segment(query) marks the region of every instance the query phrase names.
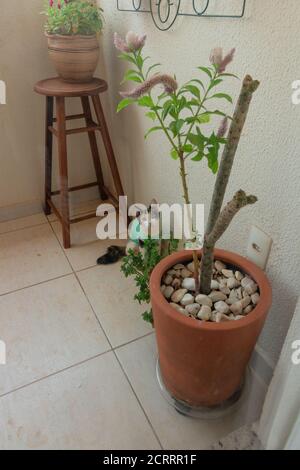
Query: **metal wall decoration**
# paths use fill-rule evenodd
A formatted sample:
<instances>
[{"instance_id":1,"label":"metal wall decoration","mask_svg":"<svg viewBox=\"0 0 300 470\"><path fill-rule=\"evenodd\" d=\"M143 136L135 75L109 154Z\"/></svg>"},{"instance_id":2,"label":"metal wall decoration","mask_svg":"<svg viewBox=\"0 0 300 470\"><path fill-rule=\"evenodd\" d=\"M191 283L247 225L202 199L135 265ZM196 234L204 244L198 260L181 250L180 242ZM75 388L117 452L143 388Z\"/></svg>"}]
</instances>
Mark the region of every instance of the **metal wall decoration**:
<instances>
[{"instance_id":1,"label":"metal wall decoration","mask_svg":"<svg viewBox=\"0 0 300 470\"><path fill-rule=\"evenodd\" d=\"M211 6L215 7L218 3L222 3L223 6L228 5L228 0L217 1L215 0L117 0L117 7L119 11L128 12L150 13L154 23L159 30L165 31L171 28L179 16L196 17L225 18L241 18L245 15L246 0L235 0L235 3L239 3L239 11L234 14L224 13L211 13Z\"/></svg>"}]
</instances>

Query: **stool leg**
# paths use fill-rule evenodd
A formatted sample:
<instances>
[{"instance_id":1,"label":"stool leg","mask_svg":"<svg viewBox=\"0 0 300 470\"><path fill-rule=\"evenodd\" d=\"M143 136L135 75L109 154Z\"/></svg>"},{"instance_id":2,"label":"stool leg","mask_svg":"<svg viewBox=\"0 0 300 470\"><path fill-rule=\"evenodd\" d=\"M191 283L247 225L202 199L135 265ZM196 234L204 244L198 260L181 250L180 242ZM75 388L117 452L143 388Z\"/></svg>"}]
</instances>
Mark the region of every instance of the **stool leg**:
<instances>
[{"instance_id":1,"label":"stool leg","mask_svg":"<svg viewBox=\"0 0 300 470\"><path fill-rule=\"evenodd\" d=\"M66 136L66 130L65 101L64 97L56 97L56 103L58 148L60 184L61 209L63 240L64 249L70 248L70 231L69 208L68 179L67 145Z\"/></svg>"},{"instance_id":2,"label":"stool leg","mask_svg":"<svg viewBox=\"0 0 300 470\"><path fill-rule=\"evenodd\" d=\"M51 215L51 208L48 201L51 199L52 173L52 158L53 138L52 134L49 130L49 126L53 126L53 104L54 100L52 96L46 96L46 109L45 132L45 202L44 209L45 215Z\"/></svg>"},{"instance_id":3,"label":"stool leg","mask_svg":"<svg viewBox=\"0 0 300 470\"><path fill-rule=\"evenodd\" d=\"M101 132L103 141L107 155L108 160L112 174L117 194L117 196L124 195L124 191L122 185L118 169L114 153L104 114L99 95L95 95L97 96L92 96L92 98L97 118L99 125L101 128Z\"/></svg>"},{"instance_id":4,"label":"stool leg","mask_svg":"<svg viewBox=\"0 0 300 470\"><path fill-rule=\"evenodd\" d=\"M107 195L104 189L104 182L99 153L98 148L95 132L88 132L89 141L94 164L95 171L97 179L100 197L103 200L107 199ZM82 96L81 99L83 111L85 116L86 126L91 128L92 124L92 115L88 96Z\"/></svg>"}]
</instances>

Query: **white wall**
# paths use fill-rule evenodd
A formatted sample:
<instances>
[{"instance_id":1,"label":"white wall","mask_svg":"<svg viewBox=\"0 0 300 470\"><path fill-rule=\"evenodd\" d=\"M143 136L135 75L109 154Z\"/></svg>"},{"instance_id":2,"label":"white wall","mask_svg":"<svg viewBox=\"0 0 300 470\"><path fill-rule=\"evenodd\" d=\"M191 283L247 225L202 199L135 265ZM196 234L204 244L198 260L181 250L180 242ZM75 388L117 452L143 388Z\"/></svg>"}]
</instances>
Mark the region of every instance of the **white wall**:
<instances>
[{"instance_id":1,"label":"white wall","mask_svg":"<svg viewBox=\"0 0 300 470\"><path fill-rule=\"evenodd\" d=\"M257 195L260 201L254 206L243 210L218 245L244 254L250 223L256 223L275 239L268 267L268 274L272 282L274 293L273 306L260 341L271 362L276 361L293 312L300 287L300 245L299 238L300 224L298 203L300 199L300 136L299 132L300 116L300 106L293 106L291 100L291 82L300 78L300 41L299 30L300 0L290 0L283 5L282 0L247 0L247 17L241 20L181 18L170 32L159 32L154 26L149 15L116 12L116 1L103 0L102 4L106 12L105 55L106 69L111 85L111 101L113 108L118 100L119 82L122 76L123 64L118 61L112 45L112 35L115 30L122 34L131 29L148 35L146 54L150 55L154 62L161 61L163 71L175 74L180 82L189 80L195 73L196 65L207 65L210 49L220 45L226 50L233 47L237 48L236 58L231 69L242 78L248 72L261 81L261 86L255 95L228 189L227 199L240 187ZM133 169L135 200L147 202L154 196L161 202L166 201L181 201L177 163L169 158L169 146L157 132L145 142L143 138L143 132L148 124L141 109L132 108L115 117L114 122L123 142L129 143ZM214 179L204 163L195 163L189 166L189 178L193 202L204 202L207 208L210 200ZM230 90L237 96L239 85L235 82Z\"/></svg>"},{"instance_id":2,"label":"white wall","mask_svg":"<svg viewBox=\"0 0 300 470\"><path fill-rule=\"evenodd\" d=\"M300 108L291 104L291 82L300 78L300 37L298 31L300 0L290 0L283 5L282 0L247 0L247 16L240 20L181 18L170 32L160 32L154 27L149 15L122 13L116 11L116 0L100 0L106 15L106 26L102 41L104 54L99 70L100 75L108 79L110 87L106 110L125 188L131 199L134 194L136 201L147 202L154 196L161 202L181 201L177 165L169 156L169 148L162 136L155 134L145 143L142 135L148 124L141 109L133 108L117 116L114 110L119 99L118 92L123 68L112 45L112 35L115 30L122 34L131 29L148 34L147 52L154 60L163 63L163 71L176 74L180 83L189 79L195 74L196 65L206 65L211 48L220 45L226 50L235 46L238 52L231 70L241 77L248 72L261 81L261 87L255 96L228 189L228 198L240 187L258 195L259 203L241 213L221 241L220 246L244 253L250 223L256 223L275 239L268 271L274 290L274 302L260 342L271 361L276 361L294 309L300 286L299 211L297 205L300 198L300 138L299 134ZM43 4L43 0L2 0L0 20L0 79L6 80L8 91L7 106L0 106L0 209L15 204L41 200L43 163L43 137L44 107L43 98L32 93L33 82L55 73L48 61L46 43L42 31L42 19L38 14ZM93 171L83 136L72 142L71 183L79 184L92 179ZM214 180L204 163L189 166L191 193L194 202L204 202L208 208ZM239 86L235 82L229 90L236 96Z\"/></svg>"}]
</instances>

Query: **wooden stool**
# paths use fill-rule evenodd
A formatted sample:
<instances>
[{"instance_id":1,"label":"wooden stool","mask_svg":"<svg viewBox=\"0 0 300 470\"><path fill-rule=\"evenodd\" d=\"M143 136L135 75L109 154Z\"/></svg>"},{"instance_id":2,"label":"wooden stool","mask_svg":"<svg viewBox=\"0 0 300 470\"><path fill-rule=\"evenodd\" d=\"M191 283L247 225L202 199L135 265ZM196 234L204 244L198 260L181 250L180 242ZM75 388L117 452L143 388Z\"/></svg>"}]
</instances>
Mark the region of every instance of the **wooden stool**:
<instances>
[{"instance_id":1,"label":"wooden stool","mask_svg":"<svg viewBox=\"0 0 300 470\"><path fill-rule=\"evenodd\" d=\"M118 197L124 193L112 145L99 95L108 89L107 83L103 80L96 78L88 83L76 84L66 83L57 78L51 78L38 82L33 89L39 94L46 96L45 148L45 214L49 215L52 209L62 224L64 248L70 248L71 244L70 237L70 224L78 222L95 216L95 214L87 215L70 220L69 205L69 192L96 186L98 186L101 200L109 199L118 208ZM69 188L68 183L67 135L81 133L87 131L94 164L97 181L95 182ZM116 197L111 193L104 183L96 136L96 130L101 133L116 191ZM52 191L52 140L53 134L57 137L58 143L59 172L60 182L60 191ZM66 116L65 107L65 101L66 97L80 97L83 110L82 114ZM66 120L85 119L86 127L66 130ZM52 196L60 194L61 210L57 209L52 200ZM97 123L93 121L89 97L91 97L97 119ZM54 97L56 104L56 119L53 115ZM53 126L56 121L56 128Z\"/></svg>"}]
</instances>

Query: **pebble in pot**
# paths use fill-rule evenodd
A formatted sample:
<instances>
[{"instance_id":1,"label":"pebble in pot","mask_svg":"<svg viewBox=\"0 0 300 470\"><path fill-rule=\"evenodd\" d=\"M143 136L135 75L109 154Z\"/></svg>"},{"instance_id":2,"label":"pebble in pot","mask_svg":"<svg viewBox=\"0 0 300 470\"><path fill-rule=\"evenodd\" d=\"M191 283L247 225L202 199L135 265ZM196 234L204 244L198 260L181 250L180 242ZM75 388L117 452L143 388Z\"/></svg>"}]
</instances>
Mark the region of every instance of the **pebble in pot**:
<instances>
[{"instance_id":1,"label":"pebble in pot","mask_svg":"<svg viewBox=\"0 0 300 470\"><path fill-rule=\"evenodd\" d=\"M202 320L207 321L210 319L211 315L211 308L209 306L205 305L203 305L200 310L198 314L197 315L198 318Z\"/></svg>"},{"instance_id":2,"label":"pebble in pot","mask_svg":"<svg viewBox=\"0 0 300 470\"><path fill-rule=\"evenodd\" d=\"M190 294L188 293L184 295L180 302L182 304L180 305L186 306L194 303L194 297Z\"/></svg>"},{"instance_id":3,"label":"pebble in pot","mask_svg":"<svg viewBox=\"0 0 300 470\"><path fill-rule=\"evenodd\" d=\"M201 305L205 305L211 307L212 307L213 303L212 299L209 297L203 294L198 294L195 299L196 303L200 304Z\"/></svg>"}]
</instances>

